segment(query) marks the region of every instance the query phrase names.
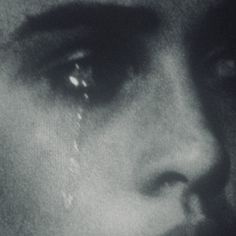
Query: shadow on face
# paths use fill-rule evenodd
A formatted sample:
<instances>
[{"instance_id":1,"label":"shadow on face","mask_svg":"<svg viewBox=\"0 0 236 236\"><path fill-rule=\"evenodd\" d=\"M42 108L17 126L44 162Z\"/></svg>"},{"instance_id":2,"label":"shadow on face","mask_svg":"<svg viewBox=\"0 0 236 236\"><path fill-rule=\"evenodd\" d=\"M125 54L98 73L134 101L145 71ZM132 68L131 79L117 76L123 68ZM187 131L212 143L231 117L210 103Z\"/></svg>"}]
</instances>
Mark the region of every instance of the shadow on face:
<instances>
[{"instance_id":1,"label":"shadow on face","mask_svg":"<svg viewBox=\"0 0 236 236\"><path fill-rule=\"evenodd\" d=\"M0 148L1 152L0 167L0 229L4 235L63 236L123 236L234 235L235 211L235 167L236 99L235 22L234 11L236 7L232 1L205 0L200 4L196 1L137 1L81 1L77 2L57 1L38 3L32 0L28 3L6 1L12 8L1 8L3 20L0 26L4 31L6 24L11 33L4 32L0 53L1 63L0 96Z\"/></svg>"}]
</instances>

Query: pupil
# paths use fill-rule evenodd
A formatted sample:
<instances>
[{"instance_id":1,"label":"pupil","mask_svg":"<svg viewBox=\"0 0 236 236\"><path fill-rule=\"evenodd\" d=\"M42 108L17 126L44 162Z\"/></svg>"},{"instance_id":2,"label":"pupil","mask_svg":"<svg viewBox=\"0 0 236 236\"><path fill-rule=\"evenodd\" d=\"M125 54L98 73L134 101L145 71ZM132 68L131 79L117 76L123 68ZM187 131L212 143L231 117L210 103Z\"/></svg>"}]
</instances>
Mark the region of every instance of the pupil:
<instances>
[{"instance_id":1,"label":"pupil","mask_svg":"<svg viewBox=\"0 0 236 236\"><path fill-rule=\"evenodd\" d=\"M91 68L83 68L77 63L75 63L73 71L69 74L68 78L71 85L76 88L82 88L84 89L89 87L95 84L94 83L92 76L93 76Z\"/></svg>"}]
</instances>

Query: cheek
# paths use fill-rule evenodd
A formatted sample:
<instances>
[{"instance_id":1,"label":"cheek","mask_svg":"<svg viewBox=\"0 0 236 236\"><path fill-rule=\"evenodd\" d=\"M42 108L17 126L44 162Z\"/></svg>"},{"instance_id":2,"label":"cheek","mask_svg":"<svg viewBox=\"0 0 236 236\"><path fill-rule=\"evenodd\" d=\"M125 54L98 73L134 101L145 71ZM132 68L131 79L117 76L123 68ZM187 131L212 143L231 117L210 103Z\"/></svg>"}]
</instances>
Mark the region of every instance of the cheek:
<instances>
[{"instance_id":1,"label":"cheek","mask_svg":"<svg viewBox=\"0 0 236 236\"><path fill-rule=\"evenodd\" d=\"M72 107L57 101L53 106L39 96L42 92L44 86L37 86L37 91L23 86L13 87L8 87L7 83L1 82L0 90L0 127L1 133L0 138L1 158L0 163L1 187L2 191L0 196L2 204L0 205L1 215L5 225L9 226L13 232L23 231L25 235L32 232L39 232L44 235L60 235L65 230L69 231L67 235L72 235L73 228L76 232L84 229L93 231L94 226L98 231L99 228L112 227L112 221L110 226L103 225L99 218L99 214L104 218L108 218L113 212L111 197L106 196L108 191L114 194L123 184L127 189L127 181L131 164L124 153L122 154L121 140L115 137L111 140L104 130L109 130L102 120L107 112L98 112L88 115L82 113L81 107ZM121 137L116 129L112 134ZM114 149L114 142L118 143L116 153ZM99 206L100 213L96 213ZM63 229L66 224L69 228Z\"/></svg>"},{"instance_id":2,"label":"cheek","mask_svg":"<svg viewBox=\"0 0 236 236\"><path fill-rule=\"evenodd\" d=\"M166 125L164 118L157 121L156 117L159 110L154 109L156 104L146 106L149 101L142 101L142 108L153 111L152 116L154 120L150 120L150 113L144 114L137 104L125 111L125 115L119 113L116 109L112 114L109 109L100 109L91 113L83 114L80 107L72 107L60 101L51 105L40 95L45 93L43 85L37 86L36 90L24 87L8 88L3 82L0 87L0 111L0 128L1 132L0 139L1 150L3 157L0 162L1 186L2 192L0 210L2 218L14 232L20 232L24 234L51 236L52 235L90 235L113 236L152 235L162 233L173 226L180 224L184 218L179 199L180 193L179 189L168 197L151 201L138 195L135 183L140 175L140 151L147 150L151 157L158 157L157 163L163 154L156 145L157 139L159 147L163 146L159 133L169 135L164 132ZM155 140L155 149L150 144L151 140ZM149 134L149 139L145 134Z\"/></svg>"},{"instance_id":3,"label":"cheek","mask_svg":"<svg viewBox=\"0 0 236 236\"><path fill-rule=\"evenodd\" d=\"M45 235L50 235L51 229L60 231L61 226L59 223L71 200L67 193L75 189L77 182L74 181L77 176L77 162L73 159L76 154L73 142L77 125L73 127L74 115L63 107L57 106L50 108L43 104L37 107L32 101L35 101L33 94L23 87L14 88L10 88L5 84L1 82L0 91L0 129L1 133L0 138L1 157L0 161L1 189L1 204L0 209L2 218L7 225L11 225L13 231L21 230L26 234L34 230L39 227L42 227L39 232L46 230Z\"/></svg>"}]
</instances>

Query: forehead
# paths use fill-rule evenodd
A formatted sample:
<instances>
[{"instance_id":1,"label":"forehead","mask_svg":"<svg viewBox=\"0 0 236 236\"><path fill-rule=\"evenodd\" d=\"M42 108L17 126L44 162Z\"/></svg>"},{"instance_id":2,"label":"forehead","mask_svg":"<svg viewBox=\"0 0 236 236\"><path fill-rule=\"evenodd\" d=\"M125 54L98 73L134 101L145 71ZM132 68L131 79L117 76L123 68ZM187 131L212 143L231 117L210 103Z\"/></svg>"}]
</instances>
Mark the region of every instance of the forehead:
<instances>
[{"instance_id":1,"label":"forehead","mask_svg":"<svg viewBox=\"0 0 236 236\"><path fill-rule=\"evenodd\" d=\"M0 27L2 38L6 38L9 33L11 32L21 24L21 22L25 20L26 16L33 15L47 10L56 6L65 4L74 3L87 3L85 4L94 3L109 4L131 6L142 6L153 9L158 13L162 12L162 15L168 17L179 12L179 15L185 15L187 12L190 18L191 14L189 12L198 13L208 8L208 6L218 4L218 3L227 0L203 0L199 2L198 0L49 0L51 1L45 0L7 0L1 1L0 16Z\"/></svg>"}]
</instances>

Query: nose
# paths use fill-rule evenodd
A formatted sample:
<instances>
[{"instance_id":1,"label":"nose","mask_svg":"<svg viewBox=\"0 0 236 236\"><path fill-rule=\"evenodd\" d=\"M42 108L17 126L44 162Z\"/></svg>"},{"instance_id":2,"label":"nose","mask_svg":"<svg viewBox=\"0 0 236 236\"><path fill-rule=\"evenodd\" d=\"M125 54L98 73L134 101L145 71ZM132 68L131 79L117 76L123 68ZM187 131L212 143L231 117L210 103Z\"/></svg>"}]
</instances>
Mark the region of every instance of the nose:
<instances>
[{"instance_id":1,"label":"nose","mask_svg":"<svg viewBox=\"0 0 236 236\"><path fill-rule=\"evenodd\" d=\"M211 122L204 111L204 102L200 97L189 70L187 60L184 55L178 50L169 50L161 54L159 52L158 63L158 67L154 64L153 68L148 76L148 93L139 98L139 103L140 107L136 113L138 130L136 135L142 140L138 148L140 160L139 169L140 180L139 185L139 190L142 194L150 196L156 195L162 191L164 186L173 187L181 183L185 186L184 191L190 194L196 194L204 198L210 198L216 196L222 192L227 181L229 170L229 159L224 149L217 136L217 132L210 126Z\"/></svg>"}]
</instances>

